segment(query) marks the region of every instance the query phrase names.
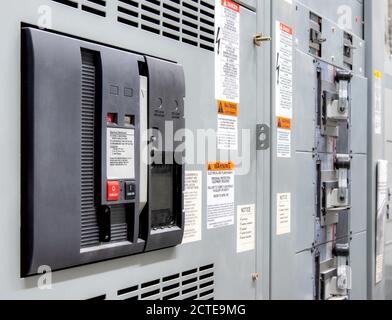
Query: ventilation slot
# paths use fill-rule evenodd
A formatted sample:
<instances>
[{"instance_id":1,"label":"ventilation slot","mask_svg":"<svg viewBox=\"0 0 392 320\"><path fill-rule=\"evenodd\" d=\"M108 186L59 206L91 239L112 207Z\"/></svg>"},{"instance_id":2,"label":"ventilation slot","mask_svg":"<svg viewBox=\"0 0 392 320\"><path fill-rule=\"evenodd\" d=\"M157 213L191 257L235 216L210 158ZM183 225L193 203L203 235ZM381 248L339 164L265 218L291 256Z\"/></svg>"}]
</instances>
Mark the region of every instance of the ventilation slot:
<instances>
[{"instance_id":1,"label":"ventilation slot","mask_svg":"<svg viewBox=\"0 0 392 320\"><path fill-rule=\"evenodd\" d=\"M75 8L78 8L78 3L75 2L70 0L52 0L52 1L65 5Z\"/></svg>"},{"instance_id":2,"label":"ventilation slot","mask_svg":"<svg viewBox=\"0 0 392 320\"><path fill-rule=\"evenodd\" d=\"M87 299L87 301L101 301L106 300L106 295L102 295L100 296L99 296Z\"/></svg>"},{"instance_id":3,"label":"ventilation slot","mask_svg":"<svg viewBox=\"0 0 392 320\"><path fill-rule=\"evenodd\" d=\"M137 0L118 0L118 22L177 41L181 42L210 51L214 51L214 28L215 14L213 1L187 0L173 0L165 1L151 0L147 1Z\"/></svg>"},{"instance_id":4,"label":"ventilation slot","mask_svg":"<svg viewBox=\"0 0 392 320\"><path fill-rule=\"evenodd\" d=\"M106 17L106 4L107 0L79 0L79 3L78 2L77 0L52 0L52 1L66 5L75 8L79 8L79 4L80 2L80 9L85 12L96 15L102 17Z\"/></svg>"},{"instance_id":5,"label":"ventilation slot","mask_svg":"<svg viewBox=\"0 0 392 320\"><path fill-rule=\"evenodd\" d=\"M132 286L128 288L122 289L117 292L119 299L124 300L214 300L214 286L215 282L214 275L214 264L210 264L201 267L187 270L180 273L169 275L162 278L137 285Z\"/></svg>"},{"instance_id":6,"label":"ventilation slot","mask_svg":"<svg viewBox=\"0 0 392 320\"><path fill-rule=\"evenodd\" d=\"M119 242L128 241L128 225L126 219L126 207L114 207L112 208L111 209L111 241L114 242Z\"/></svg>"},{"instance_id":7,"label":"ventilation slot","mask_svg":"<svg viewBox=\"0 0 392 320\"><path fill-rule=\"evenodd\" d=\"M95 55L88 51L82 50L82 86L81 121L81 225L81 248L99 245L99 231L97 219L97 210L95 206L94 187L95 183L94 179L95 157L94 136L95 138L95 106L96 84L96 72Z\"/></svg>"}]
</instances>

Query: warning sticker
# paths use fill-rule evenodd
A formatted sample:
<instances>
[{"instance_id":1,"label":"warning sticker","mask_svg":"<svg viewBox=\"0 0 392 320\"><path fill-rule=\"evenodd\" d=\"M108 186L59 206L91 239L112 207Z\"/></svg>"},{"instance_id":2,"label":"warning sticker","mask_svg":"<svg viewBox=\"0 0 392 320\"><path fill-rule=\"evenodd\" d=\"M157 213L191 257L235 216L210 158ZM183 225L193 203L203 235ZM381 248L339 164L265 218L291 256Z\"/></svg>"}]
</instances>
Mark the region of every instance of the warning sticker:
<instances>
[{"instance_id":1,"label":"warning sticker","mask_svg":"<svg viewBox=\"0 0 392 320\"><path fill-rule=\"evenodd\" d=\"M107 128L107 179L112 180L119 180L123 179L126 180L135 179L135 133L133 129Z\"/></svg>"},{"instance_id":2,"label":"warning sticker","mask_svg":"<svg viewBox=\"0 0 392 320\"><path fill-rule=\"evenodd\" d=\"M215 45L215 90L216 100L220 100L237 103L240 103L240 5L230 0L216 0L215 29L216 44Z\"/></svg>"},{"instance_id":3,"label":"warning sticker","mask_svg":"<svg viewBox=\"0 0 392 320\"><path fill-rule=\"evenodd\" d=\"M222 101L218 101L218 128L217 133L218 145L218 149L223 150L238 150L238 104Z\"/></svg>"},{"instance_id":4,"label":"warning sticker","mask_svg":"<svg viewBox=\"0 0 392 320\"><path fill-rule=\"evenodd\" d=\"M207 229L214 229L234 225L235 215L235 208L234 181L235 177L234 170L235 168L234 163L230 162L225 163L217 162L208 164L207 187Z\"/></svg>"},{"instance_id":5,"label":"warning sticker","mask_svg":"<svg viewBox=\"0 0 392 320\"><path fill-rule=\"evenodd\" d=\"M277 158L291 158L291 121L293 117L293 29L290 27L278 21L276 23L276 49L277 53L276 62L276 113L278 126L277 127Z\"/></svg>"},{"instance_id":6,"label":"warning sticker","mask_svg":"<svg viewBox=\"0 0 392 320\"><path fill-rule=\"evenodd\" d=\"M291 194L289 193L284 193L280 194L277 194L277 236L287 234L291 232Z\"/></svg>"},{"instance_id":7,"label":"warning sticker","mask_svg":"<svg viewBox=\"0 0 392 320\"><path fill-rule=\"evenodd\" d=\"M183 244L200 241L202 240L202 175L202 171L186 171L185 174L185 185L184 200L185 222Z\"/></svg>"},{"instance_id":8,"label":"warning sticker","mask_svg":"<svg viewBox=\"0 0 392 320\"><path fill-rule=\"evenodd\" d=\"M237 253L240 253L254 250L255 248L255 205L248 205L244 206L238 206L237 211Z\"/></svg>"}]
</instances>

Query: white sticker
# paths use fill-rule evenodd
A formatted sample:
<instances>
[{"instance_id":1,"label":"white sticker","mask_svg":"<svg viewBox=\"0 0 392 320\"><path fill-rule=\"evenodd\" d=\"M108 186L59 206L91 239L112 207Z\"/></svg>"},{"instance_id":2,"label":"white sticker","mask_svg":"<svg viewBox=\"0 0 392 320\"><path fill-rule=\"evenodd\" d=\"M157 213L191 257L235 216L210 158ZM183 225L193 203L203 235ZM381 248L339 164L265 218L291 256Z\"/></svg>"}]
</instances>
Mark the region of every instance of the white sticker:
<instances>
[{"instance_id":1,"label":"white sticker","mask_svg":"<svg viewBox=\"0 0 392 320\"><path fill-rule=\"evenodd\" d=\"M376 284L382 282L383 278L384 260L384 255L378 255L376 258Z\"/></svg>"},{"instance_id":2,"label":"white sticker","mask_svg":"<svg viewBox=\"0 0 392 320\"><path fill-rule=\"evenodd\" d=\"M186 171L185 174L185 183L184 200L185 222L183 244L185 244L200 241L202 240L202 171Z\"/></svg>"},{"instance_id":3,"label":"white sticker","mask_svg":"<svg viewBox=\"0 0 392 320\"><path fill-rule=\"evenodd\" d=\"M387 215L388 193L388 161L380 160L377 165L377 210L376 233L376 283L383 281L384 265L385 238L385 230Z\"/></svg>"},{"instance_id":4,"label":"white sticker","mask_svg":"<svg viewBox=\"0 0 392 320\"><path fill-rule=\"evenodd\" d=\"M119 180L126 179L124 180L135 179L135 131L131 129L107 128L107 179L112 180Z\"/></svg>"},{"instance_id":5,"label":"white sticker","mask_svg":"<svg viewBox=\"0 0 392 320\"><path fill-rule=\"evenodd\" d=\"M293 116L293 29L290 27L278 21L276 23L276 50L277 54L276 59L276 93L275 91L276 101L277 135L277 158L291 158L291 124Z\"/></svg>"},{"instance_id":6,"label":"white sticker","mask_svg":"<svg viewBox=\"0 0 392 320\"><path fill-rule=\"evenodd\" d=\"M293 29L290 27L278 21L276 23L276 50L277 54L276 61L276 73L277 71L276 80L276 113L278 117L283 117L291 120L293 116Z\"/></svg>"},{"instance_id":7,"label":"white sticker","mask_svg":"<svg viewBox=\"0 0 392 320\"><path fill-rule=\"evenodd\" d=\"M244 206L238 206L237 211L237 253L241 253L255 250L255 221L256 223L255 214L255 205L248 205Z\"/></svg>"},{"instance_id":8,"label":"white sticker","mask_svg":"<svg viewBox=\"0 0 392 320\"><path fill-rule=\"evenodd\" d=\"M277 154L278 158L290 158L291 156L291 130L279 129L278 127L277 132L278 137L277 146Z\"/></svg>"},{"instance_id":9,"label":"white sticker","mask_svg":"<svg viewBox=\"0 0 392 320\"><path fill-rule=\"evenodd\" d=\"M235 177L234 170L234 165L231 163L212 163L208 165L207 184L207 229L214 229L234 225L235 217L235 206L234 181Z\"/></svg>"},{"instance_id":10,"label":"white sticker","mask_svg":"<svg viewBox=\"0 0 392 320\"><path fill-rule=\"evenodd\" d=\"M218 148L220 150L232 150L234 151L238 149L238 104L234 103L230 103L223 101L218 101L218 128L217 132Z\"/></svg>"},{"instance_id":11,"label":"white sticker","mask_svg":"<svg viewBox=\"0 0 392 320\"><path fill-rule=\"evenodd\" d=\"M377 135L381 135L382 133L382 118L383 120L382 113L382 86L381 75L380 73L378 78L378 76L376 76L374 88L374 126L375 134Z\"/></svg>"},{"instance_id":12,"label":"white sticker","mask_svg":"<svg viewBox=\"0 0 392 320\"><path fill-rule=\"evenodd\" d=\"M291 232L291 193L283 193L281 194L277 194L277 236L287 234Z\"/></svg>"},{"instance_id":13,"label":"white sticker","mask_svg":"<svg viewBox=\"0 0 392 320\"><path fill-rule=\"evenodd\" d=\"M239 103L240 99L240 5L230 0L216 0L215 3L216 12L215 17L215 36L216 40L215 49L215 92L216 100L221 100L235 103Z\"/></svg>"}]
</instances>

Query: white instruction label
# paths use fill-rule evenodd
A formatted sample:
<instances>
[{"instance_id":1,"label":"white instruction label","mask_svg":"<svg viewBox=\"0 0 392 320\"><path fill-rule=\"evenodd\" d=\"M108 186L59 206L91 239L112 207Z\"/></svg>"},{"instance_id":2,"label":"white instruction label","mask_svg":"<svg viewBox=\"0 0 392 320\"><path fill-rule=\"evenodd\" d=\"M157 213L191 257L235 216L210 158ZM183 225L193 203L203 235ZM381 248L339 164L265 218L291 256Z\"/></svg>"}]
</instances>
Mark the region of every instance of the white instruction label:
<instances>
[{"instance_id":1,"label":"white instruction label","mask_svg":"<svg viewBox=\"0 0 392 320\"><path fill-rule=\"evenodd\" d=\"M283 193L281 194L277 194L277 236L287 234L291 232L291 193Z\"/></svg>"},{"instance_id":2,"label":"white instruction label","mask_svg":"<svg viewBox=\"0 0 392 320\"><path fill-rule=\"evenodd\" d=\"M238 103L240 102L240 5L230 0L215 0L215 7L216 12L215 17L215 36L216 40L215 49L215 92L216 100L221 100L229 102Z\"/></svg>"},{"instance_id":3,"label":"white instruction label","mask_svg":"<svg viewBox=\"0 0 392 320\"><path fill-rule=\"evenodd\" d=\"M291 156L291 130L282 129L278 128L277 131L278 138L277 149L277 157L280 158L290 158Z\"/></svg>"},{"instance_id":4,"label":"white instruction label","mask_svg":"<svg viewBox=\"0 0 392 320\"><path fill-rule=\"evenodd\" d=\"M377 210L376 233L376 283L380 283L383 279L384 269L385 239L385 232L387 216L388 194L389 193L388 186L388 161L379 160L377 164Z\"/></svg>"},{"instance_id":5,"label":"white instruction label","mask_svg":"<svg viewBox=\"0 0 392 320\"><path fill-rule=\"evenodd\" d=\"M135 131L131 129L107 128L107 179L112 180L126 180L135 179Z\"/></svg>"},{"instance_id":6,"label":"white instruction label","mask_svg":"<svg viewBox=\"0 0 392 320\"><path fill-rule=\"evenodd\" d=\"M291 124L293 116L293 29L290 27L278 21L276 23L276 50L277 54L276 59L276 101L277 133L277 158L291 158Z\"/></svg>"},{"instance_id":7,"label":"white instruction label","mask_svg":"<svg viewBox=\"0 0 392 320\"><path fill-rule=\"evenodd\" d=\"M234 181L235 177L234 170L234 164L230 163L223 163L218 162L208 164L207 185L207 229L214 229L234 225L235 215L235 200L234 187L235 189Z\"/></svg>"},{"instance_id":8,"label":"white instruction label","mask_svg":"<svg viewBox=\"0 0 392 320\"><path fill-rule=\"evenodd\" d=\"M218 148L220 150L234 150L234 151L238 149L238 104L222 101L218 101L218 128L217 132Z\"/></svg>"},{"instance_id":9,"label":"white instruction label","mask_svg":"<svg viewBox=\"0 0 392 320\"><path fill-rule=\"evenodd\" d=\"M185 184L184 199L185 221L183 244L195 242L202 240L202 171L186 171L185 174Z\"/></svg>"},{"instance_id":10,"label":"white instruction label","mask_svg":"<svg viewBox=\"0 0 392 320\"><path fill-rule=\"evenodd\" d=\"M248 205L244 206L238 206L237 211L237 253L240 253L255 250L255 221L256 223L255 214L255 205Z\"/></svg>"},{"instance_id":11,"label":"white instruction label","mask_svg":"<svg viewBox=\"0 0 392 320\"><path fill-rule=\"evenodd\" d=\"M377 135L381 135L382 133L382 122L383 118L382 113L382 75L380 71L376 70L374 72L375 81L374 88L374 126L375 134Z\"/></svg>"}]
</instances>

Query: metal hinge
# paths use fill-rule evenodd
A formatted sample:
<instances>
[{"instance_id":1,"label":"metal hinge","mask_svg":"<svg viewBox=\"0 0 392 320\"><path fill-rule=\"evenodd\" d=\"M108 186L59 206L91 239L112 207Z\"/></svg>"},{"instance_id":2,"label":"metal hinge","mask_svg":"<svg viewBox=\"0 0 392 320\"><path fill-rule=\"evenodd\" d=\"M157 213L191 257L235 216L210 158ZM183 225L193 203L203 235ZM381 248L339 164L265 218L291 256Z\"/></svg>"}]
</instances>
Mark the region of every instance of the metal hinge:
<instances>
[{"instance_id":1,"label":"metal hinge","mask_svg":"<svg viewBox=\"0 0 392 320\"><path fill-rule=\"evenodd\" d=\"M270 128L268 125L264 124L259 124L257 125L256 134L256 141L257 147L255 148L259 151L261 151L268 150L270 147Z\"/></svg>"}]
</instances>

